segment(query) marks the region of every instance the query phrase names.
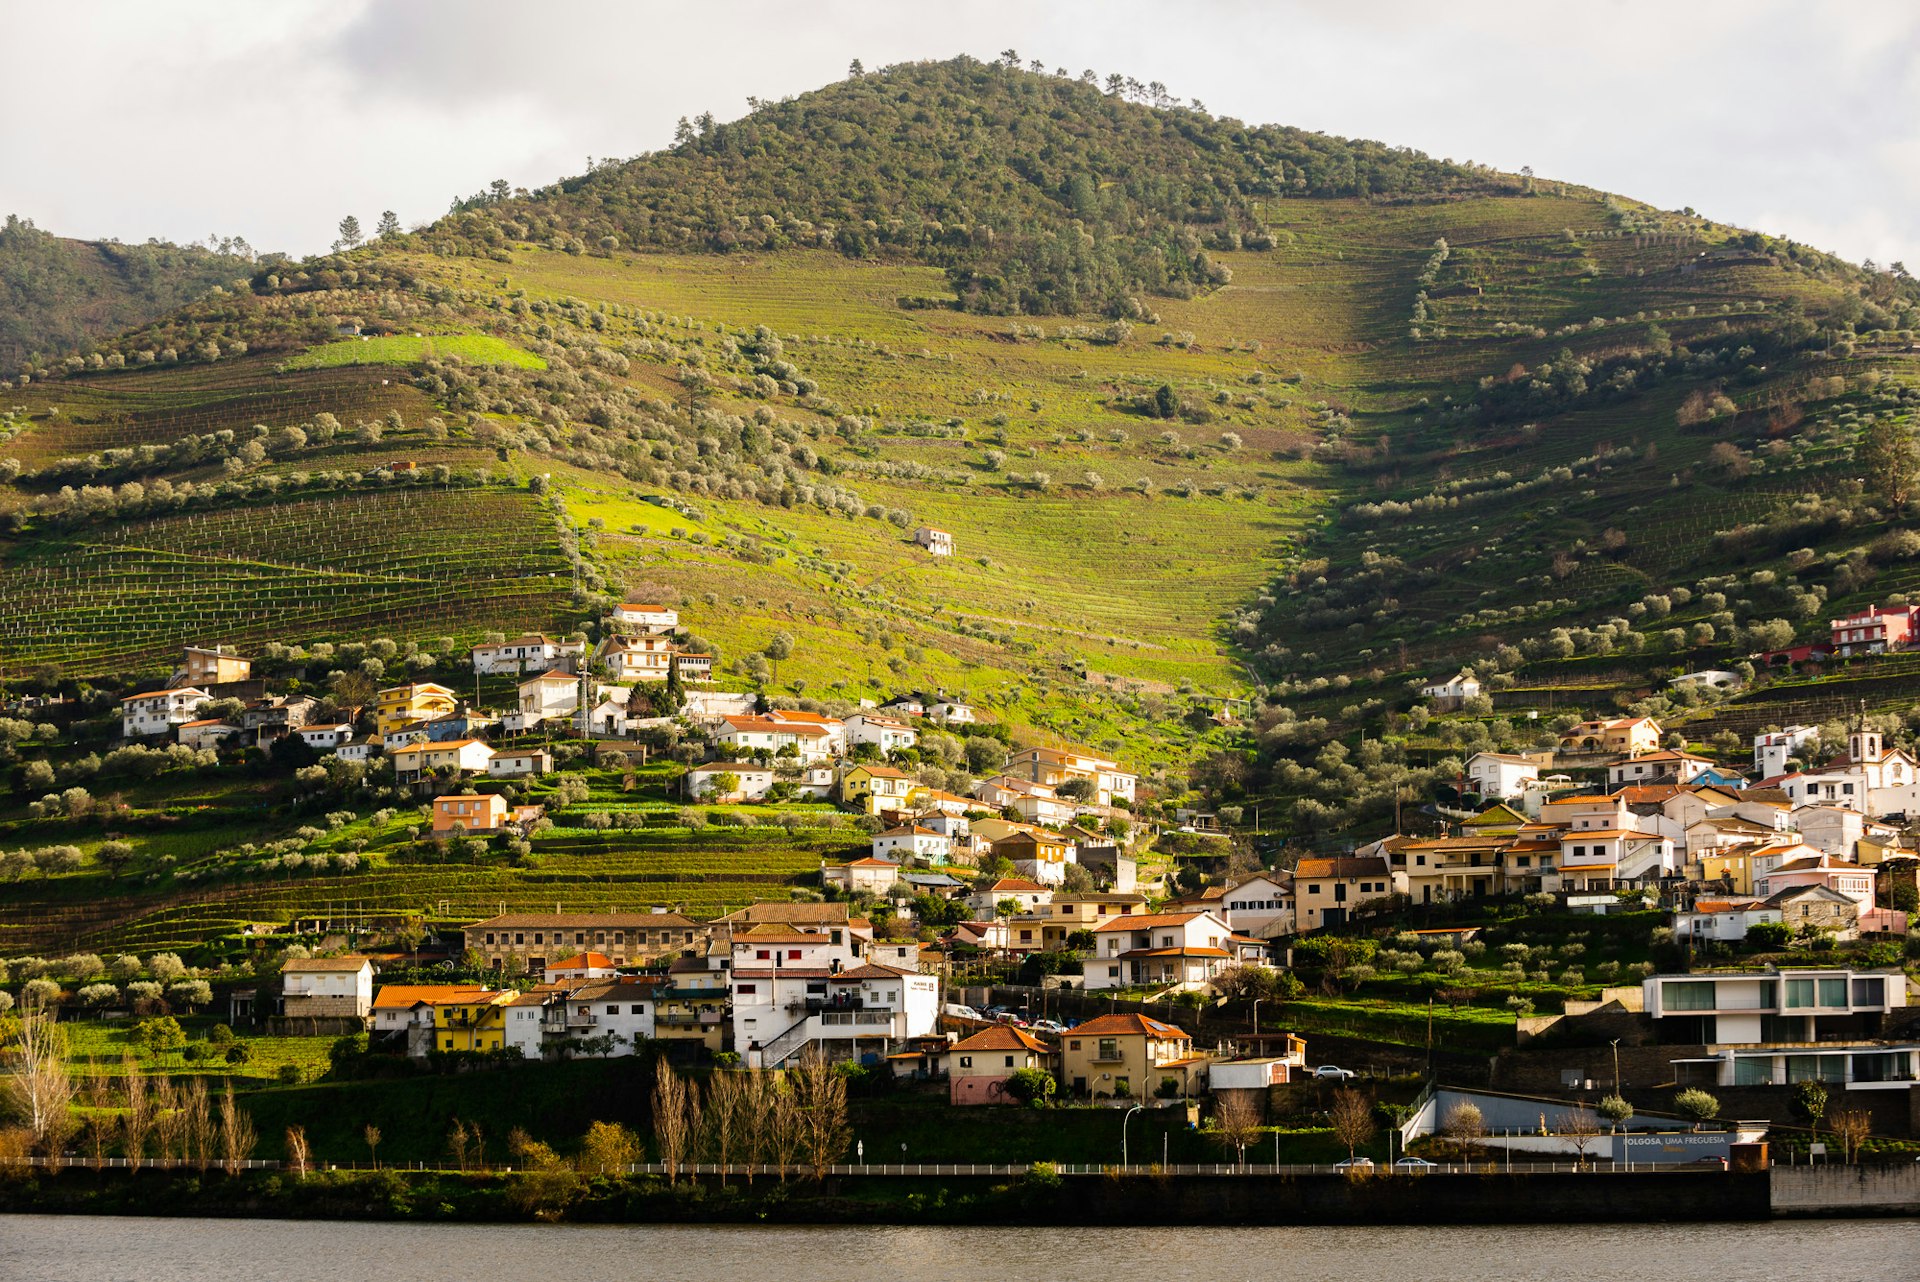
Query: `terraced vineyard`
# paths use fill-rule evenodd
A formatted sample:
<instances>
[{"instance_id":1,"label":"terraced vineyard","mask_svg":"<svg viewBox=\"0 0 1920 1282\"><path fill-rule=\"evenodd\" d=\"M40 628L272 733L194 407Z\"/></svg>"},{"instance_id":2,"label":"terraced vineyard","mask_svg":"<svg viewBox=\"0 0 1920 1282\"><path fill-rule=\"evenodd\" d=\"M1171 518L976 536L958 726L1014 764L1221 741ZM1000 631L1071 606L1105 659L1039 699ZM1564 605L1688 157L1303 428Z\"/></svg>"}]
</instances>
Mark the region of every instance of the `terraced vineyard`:
<instances>
[{"instance_id":1,"label":"terraced vineyard","mask_svg":"<svg viewBox=\"0 0 1920 1282\"><path fill-rule=\"evenodd\" d=\"M70 536L18 542L0 563L0 651L10 663L81 672L121 671L171 659L182 645L217 637L242 645L275 638L329 640L368 637L402 626L408 636L436 630L458 635L495 628L553 629L573 581L549 515L525 492L481 489L412 489L325 497L111 524Z\"/></svg>"}]
</instances>

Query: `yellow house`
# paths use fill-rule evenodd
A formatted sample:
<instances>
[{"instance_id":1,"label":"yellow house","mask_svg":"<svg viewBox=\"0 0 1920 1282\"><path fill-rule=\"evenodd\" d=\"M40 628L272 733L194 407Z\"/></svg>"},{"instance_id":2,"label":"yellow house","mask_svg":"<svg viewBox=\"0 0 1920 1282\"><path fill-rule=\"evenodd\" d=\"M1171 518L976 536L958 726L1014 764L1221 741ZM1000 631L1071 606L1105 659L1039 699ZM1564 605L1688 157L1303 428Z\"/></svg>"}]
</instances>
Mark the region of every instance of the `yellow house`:
<instances>
[{"instance_id":1,"label":"yellow house","mask_svg":"<svg viewBox=\"0 0 1920 1282\"><path fill-rule=\"evenodd\" d=\"M455 691L434 683L414 683L378 691L376 699L376 733L382 738L410 723L451 714L457 707Z\"/></svg>"},{"instance_id":2,"label":"yellow house","mask_svg":"<svg viewBox=\"0 0 1920 1282\"><path fill-rule=\"evenodd\" d=\"M459 995L433 1004L433 1049L440 1051L497 1051L503 1048L505 1036L504 1006L516 995L511 992L484 992Z\"/></svg>"},{"instance_id":3,"label":"yellow house","mask_svg":"<svg viewBox=\"0 0 1920 1282\"><path fill-rule=\"evenodd\" d=\"M903 771L882 765L858 764L848 769L841 777L841 797L844 804L860 803L867 813L878 816L882 811L905 809L911 796L916 792L924 792L925 788Z\"/></svg>"},{"instance_id":4,"label":"yellow house","mask_svg":"<svg viewBox=\"0 0 1920 1282\"><path fill-rule=\"evenodd\" d=\"M1720 848L1703 853L1700 857L1700 881L1711 884L1725 881L1734 895L1749 896L1753 894L1751 858L1758 846Z\"/></svg>"},{"instance_id":5,"label":"yellow house","mask_svg":"<svg viewBox=\"0 0 1920 1282\"><path fill-rule=\"evenodd\" d=\"M1603 752L1629 756L1636 756L1658 750L1662 733L1660 725L1650 717L1587 721L1577 724L1561 736L1561 749L1577 752Z\"/></svg>"},{"instance_id":6,"label":"yellow house","mask_svg":"<svg viewBox=\"0 0 1920 1282\"><path fill-rule=\"evenodd\" d=\"M1149 1100L1163 1093L1192 1097L1204 1077L1209 1058L1193 1054L1192 1038L1181 1028L1135 1013L1113 1014L1094 1018L1069 1030L1062 1040L1060 1075L1072 1094Z\"/></svg>"}]
</instances>

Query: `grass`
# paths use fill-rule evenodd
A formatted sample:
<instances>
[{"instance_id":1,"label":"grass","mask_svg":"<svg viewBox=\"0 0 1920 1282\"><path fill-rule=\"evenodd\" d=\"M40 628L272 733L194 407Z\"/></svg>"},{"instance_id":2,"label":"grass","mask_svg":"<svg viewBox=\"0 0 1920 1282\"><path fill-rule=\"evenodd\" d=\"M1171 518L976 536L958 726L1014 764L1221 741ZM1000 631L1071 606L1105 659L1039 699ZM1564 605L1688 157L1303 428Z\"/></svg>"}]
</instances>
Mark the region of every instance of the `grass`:
<instances>
[{"instance_id":1,"label":"grass","mask_svg":"<svg viewBox=\"0 0 1920 1282\"><path fill-rule=\"evenodd\" d=\"M131 1018L111 1021L79 1019L62 1022L69 1062L83 1069L117 1076L124 1058L131 1056L143 1072L182 1075L210 1072L234 1078L239 1087L254 1082L277 1081L282 1066L295 1065L308 1081L321 1076L328 1068L328 1050L335 1039L330 1037L239 1036L252 1055L246 1064L208 1063L204 1065L190 1063L178 1052L155 1056L136 1044L133 1032L138 1021ZM180 1018L190 1042L202 1040L219 1021L205 1016Z\"/></svg>"},{"instance_id":2,"label":"grass","mask_svg":"<svg viewBox=\"0 0 1920 1282\"><path fill-rule=\"evenodd\" d=\"M352 338L311 348L288 360L281 368L290 371L369 365L409 365L423 363L429 359L454 360L477 365L503 365L527 369L546 369L545 359L495 337L481 334L455 334Z\"/></svg>"}]
</instances>

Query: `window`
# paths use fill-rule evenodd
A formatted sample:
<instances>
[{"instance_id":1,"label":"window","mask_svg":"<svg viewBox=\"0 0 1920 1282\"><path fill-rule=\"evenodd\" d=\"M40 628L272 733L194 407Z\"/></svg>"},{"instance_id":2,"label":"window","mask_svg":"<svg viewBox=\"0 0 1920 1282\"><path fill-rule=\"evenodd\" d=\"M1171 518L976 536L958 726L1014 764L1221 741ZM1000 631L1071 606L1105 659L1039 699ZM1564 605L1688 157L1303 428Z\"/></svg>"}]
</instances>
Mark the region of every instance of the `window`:
<instances>
[{"instance_id":1,"label":"window","mask_svg":"<svg viewBox=\"0 0 1920 1282\"><path fill-rule=\"evenodd\" d=\"M1857 1007L1874 1007L1883 1005L1885 981L1880 976L1852 979L1852 1004Z\"/></svg>"},{"instance_id":2,"label":"window","mask_svg":"<svg viewBox=\"0 0 1920 1282\"><path fill-rule=\"evenodd\" d=\"M768 960L771 956L770 950L762 949L756 951L756 959L761 960Z\"/></svg>"},{"instance_id":3,"label":"window","mask_svg":"<svg viewBox=\"0 0 1920 1282\"><path fill-rule=\"evenodd\" d=\"M1015 1060L1013 1055L1010 1054L1005 1057L1005 1066L1012 1069L1015 1065Z\"/></svg>"},{"instance_id":4,"label":"window","mask_svg":"<svg viewBox=\"0 0 1920 1282\"><path fill-rule=\"evenodd\" d=\"M790 949L787 954L788 960L797 961L801 959L802 953L800 949Z\"/></svg>"},{"instance_id":5,"label":"window","mask_svg":"<svg viewBox=\"0 0 1920 1282\"><path fill-rule=\"evenodd\" d=\"M752 983L743 983L737 985L735 990L738 995L755 995L757 992L757 985Z\"/></svg>"},{"instance_id":6,"label":"window","mask_svg":"<svg viewBox=\"0 0 1920 1282\"><path fill-rule=\"evenodd\" d=\"M525 941L524 933L516 932L514 936L514 944L523 944Z\"/></svg>"},{"instance_id":7,"label":"window","mask_svg":"<svg viewBox=\"0 0 1920 1282\"><path fill-rule=\"evenodd\" d=\"M1107 1061L1116 1060L1120 1058L1117 1046L1117 1038L1103 1037L1098 1040L1096 1058Z\"/></svg>"},{"instance_id":8,"label":"window","mask_svg":"<svg viewBox=\"0 0 1920 1282\"><path fill-rule=\"evenodd\" d=\"M1836 1007L1843 1008L1847 1006L1847 980L1843 978L1820 978L1818 982L1818 1004L1823 1007Z\"/></svg>"},{"instance_id":9,"label":"window","mask_svg":"<svg viewBox=\"0 0 1920 1282\"><path fill-rule=\"evenodd\" d=\"M1787 979L1785 983L1785 998L1782 1004L1785 1009L1807 1008L1815 1005L1815 981L1811 979Z\"/></svg>"},{"instance_id":10,"label":"window","mask_svg":"<svg viewBox=\"0 0 1920 1282\"><path fill-rule=\"evenodd\" d=\"M1669 981L1662 986L1662 998L1665 1009L1675 1011L1697 1011L1714 1009L1716 1004L1715 984L1709 981Z\"/></svg>"},{"instance_id":11,"label":"window","mask_svg":"<svg viewBox=\"0 0 1920 1282\"><path fill-rule=\"evenodd\" d=\"M1069 1041L1069 1050L1078 1051L1081 1049L1081 1044L1080 1040L1075 1039Z\"/></svg>"},{"instance_id":12,"label":"window","mask_svg":"<svg viewBox=\"0 0 1920 1282\"><path fill-rule=\"evenodd\" d=\"M959 1061L960 1067L969 1068L972 1066L972 1057L969 1055L962 1055Z\"/></svg>"}]
</instances>

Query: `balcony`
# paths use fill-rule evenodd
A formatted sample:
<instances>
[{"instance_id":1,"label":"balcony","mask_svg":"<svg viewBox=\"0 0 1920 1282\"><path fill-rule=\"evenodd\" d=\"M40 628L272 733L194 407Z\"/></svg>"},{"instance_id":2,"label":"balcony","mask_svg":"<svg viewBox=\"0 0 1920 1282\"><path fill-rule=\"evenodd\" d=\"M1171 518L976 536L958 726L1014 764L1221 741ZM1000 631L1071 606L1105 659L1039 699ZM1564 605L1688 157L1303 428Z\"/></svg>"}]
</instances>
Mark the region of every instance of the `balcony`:
<instances>
[{"instance_id":1,"label":"balcony","mask_svg":"<svg viewBox=\"0 0 1920 1282\"><path fill-rule=\"evenodd\" d=\"M887 1027L893 1023L893 1012L885 1010L842 1010L826 1011L819 1016L822 1025L829 1027L864 1026Z\"/></svg>"},{"instance_id":2,"label":"balcony","mask_svg":"<svg viewBox=\"0 0 1920 1282\"><path fill-rule=\"evenodd\" d=\"M837 1011L859 1010L864 1008L864 1000L858 997L835 998L823 998L809 996L803 1001L798 999L790 1000L786 1003L786 1009L790 1012L804 1012L811 1015Z\"/></svg>"}]
</instances>

